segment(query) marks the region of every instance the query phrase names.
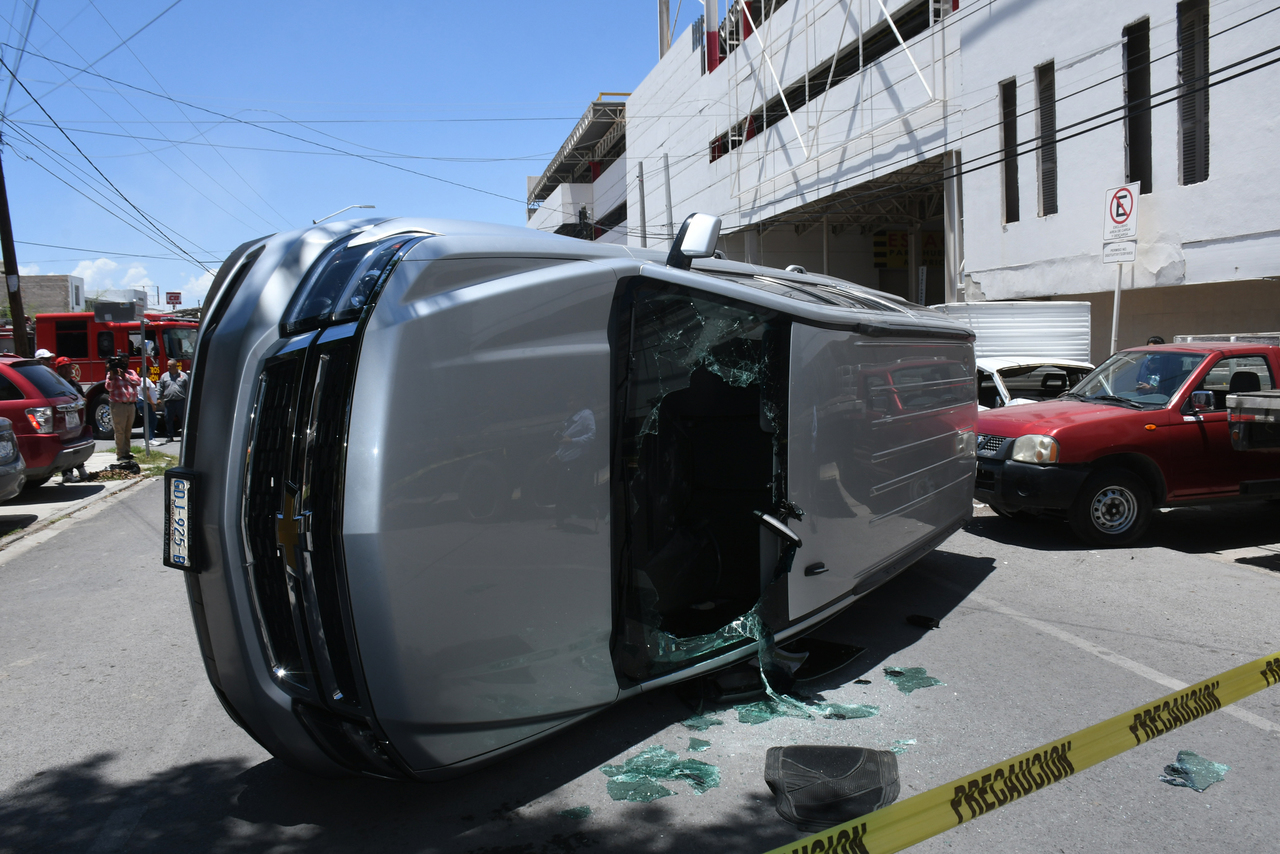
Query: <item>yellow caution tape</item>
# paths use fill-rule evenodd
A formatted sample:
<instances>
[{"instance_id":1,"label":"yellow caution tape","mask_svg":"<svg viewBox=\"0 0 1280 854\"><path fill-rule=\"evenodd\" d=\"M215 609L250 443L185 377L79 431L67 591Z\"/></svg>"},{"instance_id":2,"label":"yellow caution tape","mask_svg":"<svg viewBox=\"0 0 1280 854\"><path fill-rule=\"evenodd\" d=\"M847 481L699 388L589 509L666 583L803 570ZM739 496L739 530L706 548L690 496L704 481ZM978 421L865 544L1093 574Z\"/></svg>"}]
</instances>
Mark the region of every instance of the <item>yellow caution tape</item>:
<instances>
[{"instance_id":1,"label":"yellow caution tape","mask_svg":"<svg viewBox=\"0 0 1280 854\"><path fill-rule=\"evenodd\" d=\"M1000 808L1074 774L1193 721L1234 702L1280 682L1280 651L1253 661L1082 730L902 801L771 851L766 854L891 854Z\"/></svg>"}]
</instances>

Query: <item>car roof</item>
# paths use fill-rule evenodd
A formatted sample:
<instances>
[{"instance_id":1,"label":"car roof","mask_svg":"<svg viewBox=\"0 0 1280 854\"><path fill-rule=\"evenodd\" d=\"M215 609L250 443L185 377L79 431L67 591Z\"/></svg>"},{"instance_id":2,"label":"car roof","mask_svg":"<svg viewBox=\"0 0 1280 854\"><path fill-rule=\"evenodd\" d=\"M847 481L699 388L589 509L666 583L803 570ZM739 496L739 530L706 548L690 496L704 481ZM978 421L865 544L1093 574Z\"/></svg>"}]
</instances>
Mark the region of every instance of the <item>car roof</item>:
<instances>
[{"instance_id":1,"label":"car roof","mask_svg":"<svg viewBox=\"0 0 1280 854\"><path fill-rule=\"evenodd\" d=\"M1278 350L1277 345L1264 343L1232 342L1216 342L1180 343L1157 345L1142 345L1124 349L1128 351L1153 352L1177 352L1201 354L1220 352L1226 354L1244 353L1255 354L1261 349Z\"/></svg>"},{"instance_id":2,"label":"car roof","mask_svg":"<svg viewBox=\"0 0 1280 854\"><path fill-rule=\"evenodd\" d=\"M976 359L977 366L984 370L995 372L1009 368L1024 367L1057 366L1092 370L1094 366L1090 363L1067 359L1058 359L1034 357L985 357Z\"/></svg>"}]
</instances>

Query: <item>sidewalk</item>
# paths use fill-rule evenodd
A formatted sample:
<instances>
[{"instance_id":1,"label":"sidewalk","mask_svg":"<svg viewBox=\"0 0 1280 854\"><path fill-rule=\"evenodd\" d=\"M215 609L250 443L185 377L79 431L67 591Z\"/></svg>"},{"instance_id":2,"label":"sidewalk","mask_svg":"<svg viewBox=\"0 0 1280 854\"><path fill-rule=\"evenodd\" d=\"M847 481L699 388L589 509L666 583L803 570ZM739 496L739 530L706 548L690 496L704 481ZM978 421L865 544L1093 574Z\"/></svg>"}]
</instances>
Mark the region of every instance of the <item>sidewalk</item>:
<instances>
[{"instance_id":1,"label":"sidewalk","mask_svg":"<svg viewBox=\"0 0 1280 854\"><path fill-rule=\"evenodd\" d=\"M39 531L56 521L116 493L144 482L149 478L100 481L62 485L60 476L55 476L47 484L24 491L14 498L0 505L0 549ZM107 470L116 460L113 440L98 440L95 452L84 464L89 472ZM176 454L180 442L166 443L162 438L160 443L152 442L152 450ZM146 455L138 454L138 461L145 465ZM142 445L140 434L134 441L134 445Z\"/></svg>"}]
</instances>

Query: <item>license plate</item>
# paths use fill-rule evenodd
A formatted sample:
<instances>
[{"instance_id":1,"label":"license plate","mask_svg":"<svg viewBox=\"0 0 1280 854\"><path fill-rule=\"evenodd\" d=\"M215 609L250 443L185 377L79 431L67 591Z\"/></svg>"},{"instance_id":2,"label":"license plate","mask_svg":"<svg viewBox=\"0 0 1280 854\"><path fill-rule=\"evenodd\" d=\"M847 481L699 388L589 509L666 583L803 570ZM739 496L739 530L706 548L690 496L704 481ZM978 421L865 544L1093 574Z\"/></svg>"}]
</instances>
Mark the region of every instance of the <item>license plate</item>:
<instances>
[{"instance_id":1,"label":"license plate","mask_svg":"<svg viewBox=\"0 0 1280 854\"><path fill-rule=\"evenodd\" d=\"M175 467L167 470L165 474L165 522L164 565L187 571L195 571L194 556L194 539L195 523L194 502L196 487L195 472Z\"/></svg>"},{"instance_id":2,"label":"license plate","mask_svg":"<svg viewBox=\"0 0 1280 854\"><path fill-rule=\"evenodd\" d=\"M81 424L80 416L78 410L70 410L65 413L66 430L78 429Z\"/></svg>"}]
</instances>

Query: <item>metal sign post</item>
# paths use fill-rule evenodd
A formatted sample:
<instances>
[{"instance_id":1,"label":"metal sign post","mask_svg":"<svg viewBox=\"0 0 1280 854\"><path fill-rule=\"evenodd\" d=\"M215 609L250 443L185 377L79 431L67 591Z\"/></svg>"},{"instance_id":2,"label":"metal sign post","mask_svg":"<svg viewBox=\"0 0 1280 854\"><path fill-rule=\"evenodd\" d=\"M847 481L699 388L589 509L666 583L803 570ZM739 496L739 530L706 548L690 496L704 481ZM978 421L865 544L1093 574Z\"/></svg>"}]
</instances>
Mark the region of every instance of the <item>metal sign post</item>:
<instances>
[{"instance_id":1,"label":"metal sign post","mask_svg":"<svg viewBox=\"0 0 1280 854\"><path fill-rule=\"evenodd\" d=\"M1138 204L1140 184L1134 183L1120 187L1107 189L1105 199L1103 249L1103 262L1117 264L1117 275L1114 297L1111 342L1111 353L1117 352L1123 263L1132 263L1136 261L1136 242L1138 226Z\"/></svg>"},{"instance_id":2,"label":"metal sign post","mask_svg":"<svg viewBox=\"0 0 1280 854\"><path fill-rule=\"evenodd\" d=\"M142 403L145 457L149 460L151 455L151 433L150 429L151 407L150 395L147 386L150 372L149 367L150 357L147 345L145 311L140 319L140 330L141 336L140 343L142 354L142 384L140 388Z\"/></svg>"}]
</instances>

